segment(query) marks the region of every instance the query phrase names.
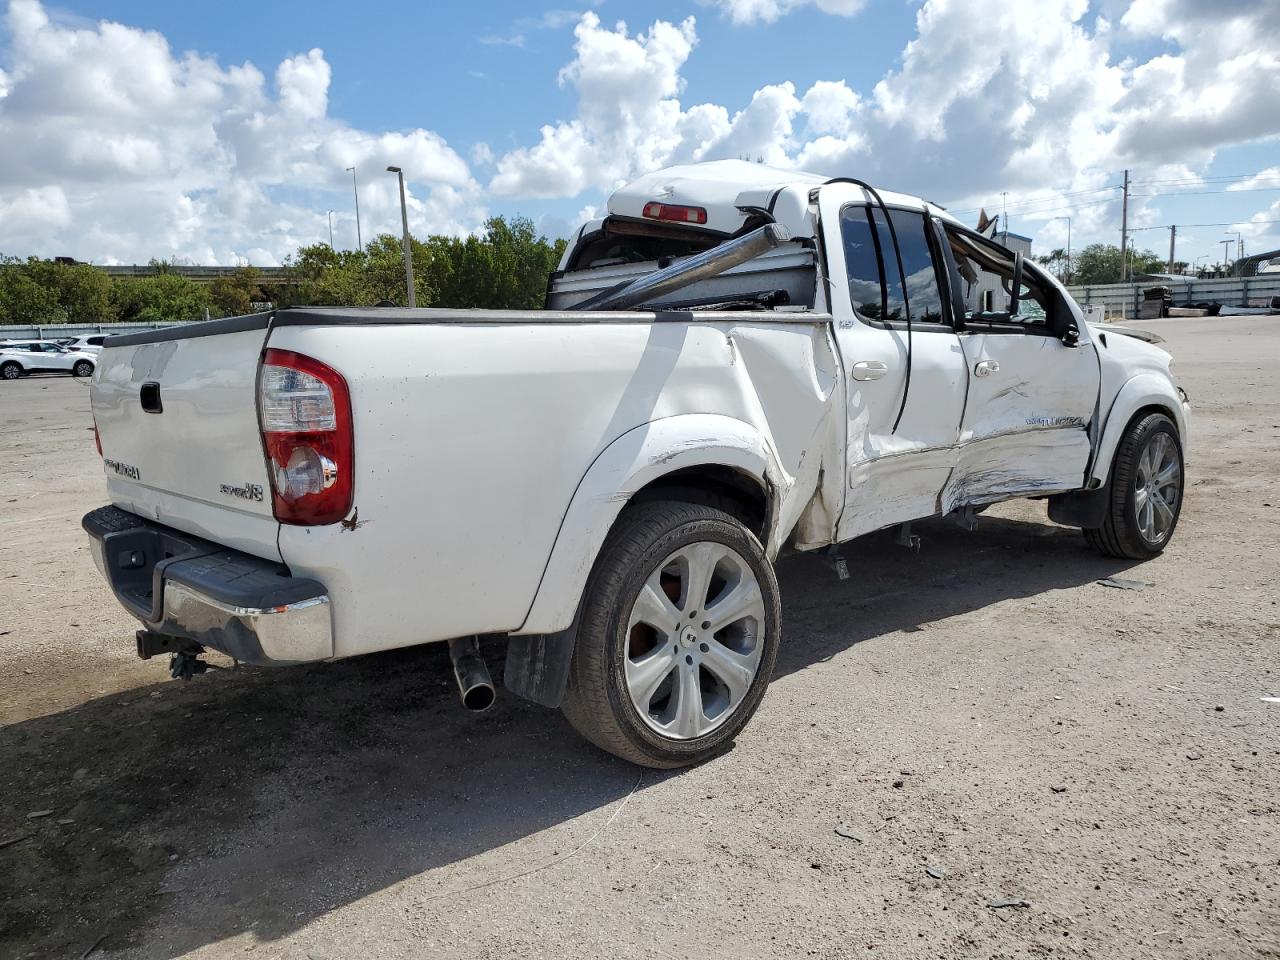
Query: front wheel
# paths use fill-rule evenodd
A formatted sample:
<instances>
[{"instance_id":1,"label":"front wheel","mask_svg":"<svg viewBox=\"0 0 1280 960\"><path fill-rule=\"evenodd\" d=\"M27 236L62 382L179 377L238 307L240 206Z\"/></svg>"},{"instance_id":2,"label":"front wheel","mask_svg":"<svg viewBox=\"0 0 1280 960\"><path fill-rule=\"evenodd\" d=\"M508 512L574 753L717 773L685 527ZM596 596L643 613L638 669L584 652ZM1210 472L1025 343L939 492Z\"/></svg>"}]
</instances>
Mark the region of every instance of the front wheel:
<instances>
[{"instance_id":1,"label":"front wheel","mask_svg":"<svg viewBox=\"0 0 1280 960\"><path fill-rule=\"evenodd\" d=\"M584 598L563 712L579 733L601 748L636 764L670 769L699 762L719 753L746 724L763 698L776 660L780 626L780 599L775 575L758 539L736 518L712 507L678 502L652 502L629 507L608 537L590 578Z\"/></svg>"},{"instance_id":2,"label":"front wheel","mask_svg":"<svg viewBox=\"0 0 1280 960\"><path fill-rule=\"evenodd\" d=\"M79 361L74 365L73 372L74 377L86 378L91 376L94 369L93 364L87 361Z\"/></svg>"},{"instance_id":3,"label":"front wheel","mask_svg":"<svg viewBox=\"0 0 1280 960\"><path fill-rule=\"evenodd\" d=\"M1164 414L1152 413L1135 420L1128 428L1118 447L1112 467L1107 514L1102 526L1084 530L1088 542L1103 555L1138 560L1150 559L1161 553L1171 539L1179 519L1183 496L1185 476L1182 448L1175 424Z\"/></svg>"}]
</instances>

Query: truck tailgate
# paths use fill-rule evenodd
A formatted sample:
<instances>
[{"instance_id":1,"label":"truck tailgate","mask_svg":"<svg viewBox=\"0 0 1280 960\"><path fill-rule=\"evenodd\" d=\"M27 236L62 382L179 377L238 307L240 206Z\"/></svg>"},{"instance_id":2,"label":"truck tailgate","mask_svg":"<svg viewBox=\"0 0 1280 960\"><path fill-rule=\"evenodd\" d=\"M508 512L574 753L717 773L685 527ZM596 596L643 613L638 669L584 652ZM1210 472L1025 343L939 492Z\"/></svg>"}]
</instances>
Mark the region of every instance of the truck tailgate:
<instances>
[{"instance_id":1,"label":"truck tailgate","mask_svg":"<svg viewBox=\"0 0 1280 960\"><path fill-rule=\"evenodd\" d=\"M273 515L269 481L260 433L256 402L257 374L267 332L268 314L109 339L100 355L91 390L91 404L102 448L111 502L122 509L266 559L278 560L278 524Z\"/></svg>"}]
</instances>

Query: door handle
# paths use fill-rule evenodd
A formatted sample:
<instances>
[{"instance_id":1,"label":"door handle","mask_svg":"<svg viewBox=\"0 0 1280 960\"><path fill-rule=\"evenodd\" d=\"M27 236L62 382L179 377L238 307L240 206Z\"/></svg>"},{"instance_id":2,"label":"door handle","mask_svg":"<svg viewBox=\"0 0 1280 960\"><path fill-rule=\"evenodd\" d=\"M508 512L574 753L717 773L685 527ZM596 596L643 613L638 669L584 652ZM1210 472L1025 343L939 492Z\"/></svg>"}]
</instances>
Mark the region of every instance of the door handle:
<instances>
[{"instance_id":1,"label":"door handle","mask_svg":"<svg viewBox=\"0 0 1280 960\"><path fill-rule=\"evenodd\" d=\"M976 364L974 370L975 376L980 378L989 376L1000 371L1000 366L998 362L994 360L985 360Z\"/></svg>"},{"instance_id":2,"label":"door handle","mask_svg":"<svg viewBox=\"0 0 1280 960\"><path fill-rule=\"evenodd\" d=\"M878 361L860 361L852 364L851 378L856 381L873 381L883 378L888 372L888 368L885 363Z\"/></svg>"}]
</instances>

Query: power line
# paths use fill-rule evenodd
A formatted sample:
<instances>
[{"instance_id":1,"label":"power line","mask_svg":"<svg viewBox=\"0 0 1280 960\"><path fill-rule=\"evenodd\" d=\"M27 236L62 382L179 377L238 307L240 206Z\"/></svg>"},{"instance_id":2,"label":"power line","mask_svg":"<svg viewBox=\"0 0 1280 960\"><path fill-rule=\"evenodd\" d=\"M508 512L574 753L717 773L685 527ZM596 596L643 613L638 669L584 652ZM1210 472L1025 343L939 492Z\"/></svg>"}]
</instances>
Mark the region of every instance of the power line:
<instances>
[{"instance_id":1,"label":"power line","mask_svg":"<svg viewBox=\"0 0 1280 960\"><path fill-rule=\"evenodd\" d=\"M1140 198L1150 198L1162 196L1178 197L1212 195L1258 192L1271 192L1280 191L1280 184L1273 187L1266 187L1200 191L1158 191L1147 194L1131 194L1131 197Z\"/></svg>"},{"instance_id":2,"label":"power line","mask_svg":"<svg viewBox=\"0 0 1280 960\"><path fill-rule=\"evenodd\" d=\"M1280 219L1266 219L1264 220L1239 220L1226 222L1185 224L1181 223L1176 225L1179 229L1241 225L1248 226L1258 224L1271 224L1280 223ZM1173 225L1165 224L1152 226L1136 227L1130 227L1129 232L1152 230L1167 230Z\"/></svg>"},{"instance_id":3,"label":"power line","mask_svg":"<svg viewBox=\"0 0 1280 960\"><path fill-rule=\"evenodd\" d=\"M1121 185L1110 185L1105 187L1008 200L1007 207L1014 214L1024 216L1094 204L1074 204L1065 206L1061 203L1066 199L1122 190ZM1131 180L1129 186L1194 186L1255 180L1261 183L1280 182L1280 173L1270 174L1268 169L1246 174L1208 176L1204 177ZM1181 191L1173 190L1157 191L1146 194L1130 194L1131 198L1150 198L1158 196L1187 196L1232 193L1260 192L1280 190L1279 186L1248 188L1237 190ZM951 209L952 214L974 213L979 211L982 207ZM1057 205L1051 209L1031 209L1045 203Z\"/></svg>"},{"instance_id":4,"label":"power line","mask_svg":"<svg viewBox=\"0 0 1280 960\"><path fill-rule=\"evenodd\" d=\"M1227 182L1250 180L1256 178L1269 180L1278 178L1280 174L1270 174L1268 169L1251 174L1164 179L1157 179L1138 181L1134 181L1135 184L1144 185L1156 185L1183 184L1198 185L1204 183Z\"/></svg>"}]
</instances>

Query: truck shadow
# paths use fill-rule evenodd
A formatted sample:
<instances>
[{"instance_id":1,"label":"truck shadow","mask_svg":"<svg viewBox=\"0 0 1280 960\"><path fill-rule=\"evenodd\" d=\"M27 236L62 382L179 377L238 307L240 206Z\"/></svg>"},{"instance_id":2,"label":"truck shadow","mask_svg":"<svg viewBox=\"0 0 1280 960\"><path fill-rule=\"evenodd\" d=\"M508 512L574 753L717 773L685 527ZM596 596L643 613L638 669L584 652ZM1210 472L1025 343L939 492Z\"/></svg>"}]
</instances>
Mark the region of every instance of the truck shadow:
<instances>
[{"instance_id":1,"label":"truck shadow","mask_svg":"<svg viewBox=\"0 0 1280 960\"><path fill-rule=\"evenodd\" d=\"M257 941L277 941L330 911L414 877L414 909L541 863L551 869L591 835L632 791L678 775L639 771L582 743L559 715L506 696L487 715L467 715L456 702L444 647L437 645L313 667L215 672L188 684L158 683L5 728L0 737L0 842L26 836L0 849L0 956L78 955L100 938L102 951L133 949L139 957L171 956L241 935ZM783 677L873 637L944 620L1002 601L1080 585L1119 572L1129 564L1092 555L1073 530L985 517L974 535L944 522L921 525L926 549L915 555L879 534L845 547L851 578L842 582L824 559L803 555L779 564L787 632L776 676ZM500 675L500 646L485 650ZM54 811L31 821L28 812Z\"/></svg>"}]
</instances>

